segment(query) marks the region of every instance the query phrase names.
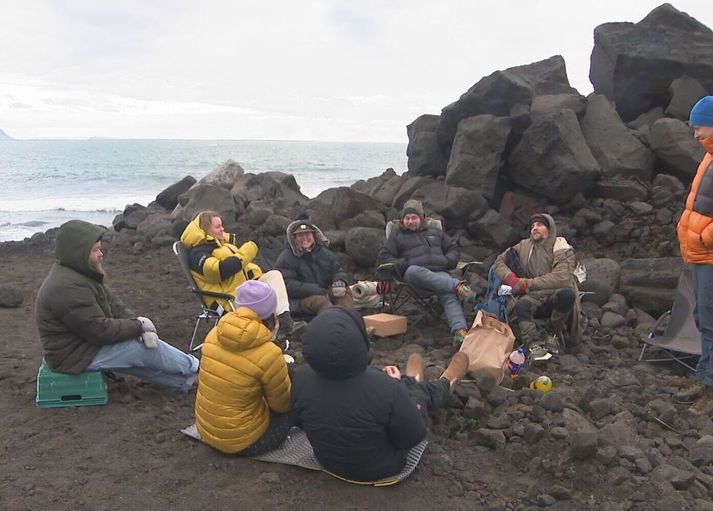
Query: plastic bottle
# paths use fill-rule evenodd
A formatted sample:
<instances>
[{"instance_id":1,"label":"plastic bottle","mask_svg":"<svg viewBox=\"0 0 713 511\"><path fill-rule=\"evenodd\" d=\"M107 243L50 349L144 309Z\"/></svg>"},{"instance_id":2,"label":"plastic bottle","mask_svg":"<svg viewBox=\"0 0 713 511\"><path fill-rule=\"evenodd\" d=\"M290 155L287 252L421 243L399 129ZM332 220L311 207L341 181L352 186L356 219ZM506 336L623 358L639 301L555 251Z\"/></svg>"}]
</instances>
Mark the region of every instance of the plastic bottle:
<instances>
[{"instance_id":1,"label":"plastic bottle","mask_svg":"<svg viewBox=\"0 0 713 511\"><path fill-rule=\"evenodd\" d=\"M553 384L551 379L547 375L542 375L537 378L530 383L529 388L533 390L537 390L543 392L549 392L552 388Z\"/></svg>"},{"instance_id":2,"label":"plastic bottle","mask_svg":"<svg viewBox=\"0 0 713 511\"><path fill-rule=\"evenodd\" d=\"M507 367L510 372L512 379L516 378L525 362L526 358L523 345L509 355L508 360Z\"/></svg>"}]
</instances>

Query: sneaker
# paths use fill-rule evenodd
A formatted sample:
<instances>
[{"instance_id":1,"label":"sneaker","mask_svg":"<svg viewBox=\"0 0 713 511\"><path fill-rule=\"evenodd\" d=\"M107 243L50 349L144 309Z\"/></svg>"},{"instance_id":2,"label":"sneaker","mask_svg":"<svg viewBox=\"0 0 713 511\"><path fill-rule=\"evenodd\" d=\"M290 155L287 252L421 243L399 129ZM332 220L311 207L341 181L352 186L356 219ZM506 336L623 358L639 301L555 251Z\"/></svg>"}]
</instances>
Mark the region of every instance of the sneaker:
<instances>
[{"instance_id":1,"label":"sneaker","mask_svg":"<svg viewBox=\"0 0 713 511\"><path fill-rule=\"evenodd\" d=\"M469 359L467 354L463 352L459 352L454 355L446 369L440 377L447 379L450 383L450 389L452 390L457 383L467 374L469 363Z\"/></svg>"},{"instance_id":2,"label":"sneaker","mask_svg":"<svg viewBox=\"0 0 713 511\"><path fill-rule=\"evenodd\" d=\"M467 335L467 330L463 329L459 329L454 332L453 341L453 345L456 347L460 347L462 344L466 335Z\"/></svg>"},{"instance_id":3,"label":"sneaker","mask_svg":"<svg viewBox=\"0 0 713 511\"><path fill-rule=\"evenodd\" d=\"M674 402L685 404L690 404L697 400L701 395L705 389L705 386L703 382L697 379L695 382L689 385L683 389L673 396Z\"/></svg>"},{"instance_id":4,"label":"sneaker","mask_svg":"<svg viewBox=\"0 0 713 511\"><path fill-rule=\"evenodd\" d=\"M424 366L423 359L421 355L417 353L412 353L408 358L404 374L407 376L413 377L417 382L424 382Z\"/></svg>"},{"instance_id":5,"label":"sneaker","mask_svg":"<svg viewBox=\"0 0 713 511\"><path fill-rule=\"evenodd\" d=\"M528 348L528 355L530 359L537 361L543 360L547 360L552 357L552 356L544 346L540 344L531 344Z\"/></svg>"},{"instance_id":6,"label":"sneaker","mask_svg":"<svg viewBox=\"0 0 713 511\"><path fill-rule=\"evenodd\" d=\"M456 295L465 303L471 303L475 302L476 294L469 286L464 283L461 283L456 286L455 291Z\"/></svg>"},{"instance_id":7,"label":"sneaker","mask_svg":"<svg viewBox=\"0 0 713 511\"><path fill-rule=\"evenodd\" d=\"M713 412L713 387L705 386L704 390L701 393L699 398L693 403L689 409L690 413L696 416L706 415Z\"/></svg>"},{"instance_id":8,"label":"sneaker","mask_svg":"<svg viewBox=\"0 0 713 511\"><path fill-rule=\"evenodd\" d=\"M553 355L559 354L560 345L559 344L558 338L555 334L547 337L545 341L545 347L546 351Z\"/></svg>"}]
</instances>

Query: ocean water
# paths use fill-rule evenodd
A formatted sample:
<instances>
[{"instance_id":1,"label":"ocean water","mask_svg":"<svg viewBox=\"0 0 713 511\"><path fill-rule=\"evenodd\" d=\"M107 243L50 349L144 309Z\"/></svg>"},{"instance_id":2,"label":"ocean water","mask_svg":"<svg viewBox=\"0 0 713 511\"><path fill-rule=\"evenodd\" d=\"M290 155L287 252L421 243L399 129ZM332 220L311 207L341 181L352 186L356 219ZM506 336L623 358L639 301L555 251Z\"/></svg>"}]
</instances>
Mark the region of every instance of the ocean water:
<instances>
[{"instance_id":1,"label":"ocean water","mask_svg":"<svg viewBox=\"0 0 713 511\"><path fill-rule=\"evenodd\" d=\"M108 226L116 214L132 203L149 204L161 190L188 175L200 179L228 159L238 162L246 172L280 171L293 174L305 195L311 198L328 188L347 186L358 180L380 175L386 168L392 167L399 174L406 170L406 144L390 143L356 143L277 141L131 140L50 140L0 141L0 241L21 240L37 232L58 226L67 220L76 218Z\"/></svg>"}]
</instances>

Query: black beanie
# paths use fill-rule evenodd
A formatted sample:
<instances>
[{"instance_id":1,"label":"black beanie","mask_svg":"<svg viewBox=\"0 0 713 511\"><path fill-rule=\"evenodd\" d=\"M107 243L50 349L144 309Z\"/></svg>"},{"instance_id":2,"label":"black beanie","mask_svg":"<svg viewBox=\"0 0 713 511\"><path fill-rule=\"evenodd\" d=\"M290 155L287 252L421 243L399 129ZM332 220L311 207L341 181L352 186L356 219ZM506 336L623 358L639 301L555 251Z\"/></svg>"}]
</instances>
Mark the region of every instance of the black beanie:
<instances>
[{"instance_id":1,"label":"black beanie","mask_svg":"<svg viewBox=\"0 0 713 511\"><path fill-rule=\"evenodd\" d=\"M534 222L538 222L544 225L549 229L551 228L550 223L546 216L542 213L538 213L531 216L528 223L528 224L531 229Z\"/></svg>"}]
</instances>

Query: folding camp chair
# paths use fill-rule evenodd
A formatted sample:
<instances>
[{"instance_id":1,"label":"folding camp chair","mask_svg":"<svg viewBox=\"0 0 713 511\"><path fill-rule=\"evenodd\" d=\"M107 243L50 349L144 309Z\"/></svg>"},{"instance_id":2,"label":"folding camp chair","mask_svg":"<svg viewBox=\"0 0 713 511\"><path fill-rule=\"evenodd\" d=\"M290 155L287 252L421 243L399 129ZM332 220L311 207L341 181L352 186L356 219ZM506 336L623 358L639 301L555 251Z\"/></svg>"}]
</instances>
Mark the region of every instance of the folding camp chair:
<instances>
[{"instance_id":1,"label":"folding camp chair","mask_svg":"<svg viewBox=\"0 0 713 511\"><path fill-rule=\"evenodd\" d=\"M693 363L701 354L701 346L700 333L695 324L693 315L694 299L691 265L686 264L681 272L677 286L672 309L661 315L651 332L641 341L644 343L638 360L651 362L670 361L675 361L695 372ZM661 353L661 357L657 358L650 352L655 350ZM665 323L662 332L662 326Z\"/></svg>"},{"instance_id":2,"label":"folding camp chair","mask_svg":"<svg viewBox=\"0 0 713 511\"><path fill-rule=\"evenodd\" d=\"M392 263L385 263L378 266L375 271L375 279L378 283L377 291L381 298L381 308L392 313L397 313L403 310L404 306L409 303L414 304L424 313L422 317L430 317L438 321L446 321L442 318L440 300L432 291L423 289L406 282L396 266ZM459 262L456 268L462 276L476 265L481 265L481 262ZM400 228L400 223L397 219L387 223L385 232L387 240L394 230ZM426 222L431 227L443 229L441 220L431 218L427 218Z\"/></svg>"},{"instance_id":3,"label":"folding camp chair","mask_svg":"<svg viewBox=\"0 0 713 511\"><path fill-rule=\"evenodd\" d=\"M217 321L225 310L220 306L214 309L205 304L203 297L209 297L223 299L227 302L229 307L233 310L233 295L200 290L197 286L190 270L188 259L188 252L179 240L173 244L173 251L177 258L181 268L188 281L188 289L193 293L200 305L200 311L196 316L196 323L194 328L189 346L189 351L195 351L201 348L202 344L194 347L195 338L201 321L203 321L207 324Z\"/></svg>"}]
</instances>

